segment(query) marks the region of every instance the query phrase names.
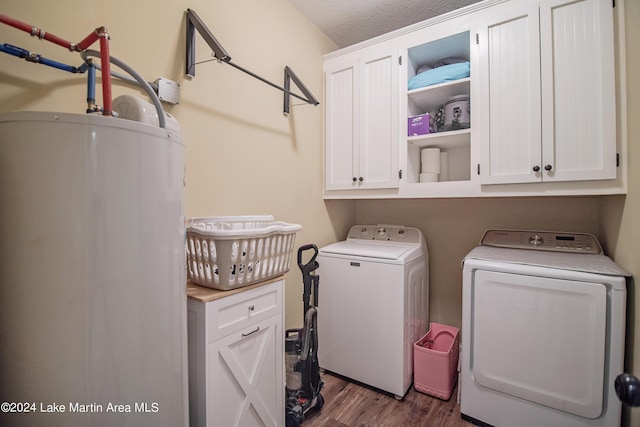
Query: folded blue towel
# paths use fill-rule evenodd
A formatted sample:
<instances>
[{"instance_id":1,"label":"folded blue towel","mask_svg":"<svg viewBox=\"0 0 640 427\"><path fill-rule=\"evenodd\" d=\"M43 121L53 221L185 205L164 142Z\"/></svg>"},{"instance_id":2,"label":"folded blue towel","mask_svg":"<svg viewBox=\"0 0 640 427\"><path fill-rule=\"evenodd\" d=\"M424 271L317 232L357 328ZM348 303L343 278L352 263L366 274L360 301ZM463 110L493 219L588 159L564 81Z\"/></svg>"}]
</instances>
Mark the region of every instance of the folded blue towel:
<instances>
[{"instance_id":1,"label":"folded blue towel","mask_svg":"<svg viewBox=\"0 0 640 427\"><path fill-rule=\"evenodd\" d=\"M470 76L470 62L461 62L442 66L420 73L409 80L408 89L410 90L454 80L465 78Z\"/></svg>"}]
</instances>

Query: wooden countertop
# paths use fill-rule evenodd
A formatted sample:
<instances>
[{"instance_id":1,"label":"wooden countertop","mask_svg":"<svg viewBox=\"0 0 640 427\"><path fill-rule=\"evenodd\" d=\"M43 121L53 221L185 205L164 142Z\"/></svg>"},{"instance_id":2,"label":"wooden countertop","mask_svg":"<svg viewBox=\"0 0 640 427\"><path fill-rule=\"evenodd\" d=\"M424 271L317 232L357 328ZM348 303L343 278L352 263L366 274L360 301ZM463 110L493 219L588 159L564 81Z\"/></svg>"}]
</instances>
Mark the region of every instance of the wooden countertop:
<instances>
[{"instance_id":1,"label":"wooden countertop","mask_svg":"<svg viewBox=\"0 0 640 427\"><path fill-rule=\"evenodd\" d=\"M282 275L277 277L254 284L225 291L209 288L194 284L189 281L187 283L187 294L188 298L203 302L208 302L222 298L272 283L283 279L285 275Z\"/></svg>"}]
</instances>

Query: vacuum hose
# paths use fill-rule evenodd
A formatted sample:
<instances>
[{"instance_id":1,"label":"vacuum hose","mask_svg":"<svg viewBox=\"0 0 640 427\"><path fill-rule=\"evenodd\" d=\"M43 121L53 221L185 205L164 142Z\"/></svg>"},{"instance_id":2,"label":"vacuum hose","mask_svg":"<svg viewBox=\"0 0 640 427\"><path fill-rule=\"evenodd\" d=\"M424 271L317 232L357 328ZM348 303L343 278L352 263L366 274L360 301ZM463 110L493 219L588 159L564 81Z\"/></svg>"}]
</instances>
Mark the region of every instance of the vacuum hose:
<instances>
[{"instance_id":1,"label":"vacuum hose","mask_svg":"<svg viewBox=\"0 0 640 427\"><path fill-rule=\"evenodd\" d=\"M291 391L301 390L303 387L303 380L314 373L309 371L308 360L310 355L314 359L318 346L317 333L313 332L317 330L317 311L316 307L310 307L305 314L304 329L291 329L286 331L285 344L286 388ZM310 397L309 390L305 390ZM305 388L309 388L307 383Z\"/></svg>"},{"instance_id":2,"label":"vacuum hose","mask_svg":"<svg viewBox=\"0 0 640 427\"><path fill-rule=\"evenodd\" d=\"M302 340L301 336L303 329L291 329L286 331L285 342L285 358L286 380L286 388L291 391L299 391L302 387L302 372L296 371L296 367L300 359L300 353L302 346Z\"/></svg>"},{"instance_id":3,"label":"vacuum hose","mask_svg":"<svg viewBox=\"0 0 640 427\"><path fill-rule=\"evenodd\" d=\"M312 344L314 350L317 350L317 334L315 333L312 334L312 330L317 332L317 317L316 315L317 311L317 307L310 307L307 311L305 315L305 321L304 326L302 351L300 359L303 363L306 361L309 355Z\"/></svg>"}]
</instances>

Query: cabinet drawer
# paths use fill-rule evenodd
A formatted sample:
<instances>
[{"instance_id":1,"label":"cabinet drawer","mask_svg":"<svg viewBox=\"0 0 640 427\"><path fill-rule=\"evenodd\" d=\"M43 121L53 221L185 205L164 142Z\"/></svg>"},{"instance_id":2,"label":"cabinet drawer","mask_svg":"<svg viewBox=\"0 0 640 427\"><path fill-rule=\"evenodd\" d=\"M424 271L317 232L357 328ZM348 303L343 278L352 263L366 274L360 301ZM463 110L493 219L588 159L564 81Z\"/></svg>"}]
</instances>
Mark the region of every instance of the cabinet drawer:
<instances>
[{"instance_id":1,"label":"cabinet drawer","mask_svg":"<svg viewBox=\"0 0 640 427\"><path fill-rule=\"evenodd\" d=\"M283 308L283 280L260 287L251 289L207 304L208 317L207 336L207 341L211 342L247 327L248 326L282 312Z\"/></svg>"}]
</instances>

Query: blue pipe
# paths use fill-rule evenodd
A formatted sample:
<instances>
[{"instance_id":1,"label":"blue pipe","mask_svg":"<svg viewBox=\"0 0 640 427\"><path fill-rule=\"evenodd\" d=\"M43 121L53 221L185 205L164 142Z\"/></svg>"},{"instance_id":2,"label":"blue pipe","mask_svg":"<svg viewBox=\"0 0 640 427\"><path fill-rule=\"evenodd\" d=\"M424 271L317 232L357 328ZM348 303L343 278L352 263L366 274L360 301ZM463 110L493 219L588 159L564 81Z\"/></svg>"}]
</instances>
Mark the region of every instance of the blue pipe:
<instances>
[{"instance_id":1,"label":"blue pipe","mask_svg":"<svg viewBox=\"0 0 640 427\"><path fill-rule=\"evenodd\" d=\"M81 74L82 74L86 72L88 68L88 64L87 63L83 63L78 67L77 68L77 72Z\"/></svg>"},{"instance_id":2,"label":"blue pipe","mask_svg":"<svg viewBox=\"0 0 640 427\"><path fill-rule=\"evenodd\" d=\"M17 57L23 57L23 52L28 52L23 49L18 48L14 46L7 44L0 44L0 51L4 52L5 53L13 55Z\"/></svg>"},{"instance_id":3,"label":"blue pipe","mask_svg":"<svg viewBox=\"0 0 640 427\"><path fill-rule=\"evenodd\" d=\"M39 55L37 55L38 61L39 63L55 68L73 73L78 73L78 71L77 67L65 64L42 57Z\"/></svg>"},{"instance_id":4,"label":"blue pipe","mask_svg":"<svg viewBox=\"0 0 640 427\"><path fill-rule=\"evenodd\" d=\"M90 56L101 57L100 52L89 50L81 51L81 56L85 62L79 67L72 66L44 58L38 54L33 54L27 50L6 43L0 45L0 51L24 59L29 62L39 63L73 73L83 73L88 71L87 95L88 108L87 113L98 111L95 105L95 71L98 67L91 61L86 58ZM109 61L113 63L129 73L134 79L148 94L157 110L159 125L160 128L166 128L166 120L164 111L157 95L147 82L134 70L126 64L113 57L109 56Z\"/></svg>"},{"instance_id":5,"label":"blue pipe","mask_svg":"<svg viewBox=\"0 0 640 427\"><path fill-rule=\"evenodd\" d=\"M45 65L65 71L73 73L78 73L79 71L78 67L73 66L62 63L45 58L38 54L31 53L30 51L5 43L5 44L0 45L0 51L17 57L22 58L29 62L39 63Z\"/></svg>"},{"instance_id":6,"label":"blue pipe","mask_svg":"<svg viewBox=\"0 0 640 427\"><path fill-rule=\"evenodd\" d=\"M90 62L88 66L87 85L87 103L95 103L95 89L96 73L96 69L94 63Z\"/></svg>"}]
</instances>

